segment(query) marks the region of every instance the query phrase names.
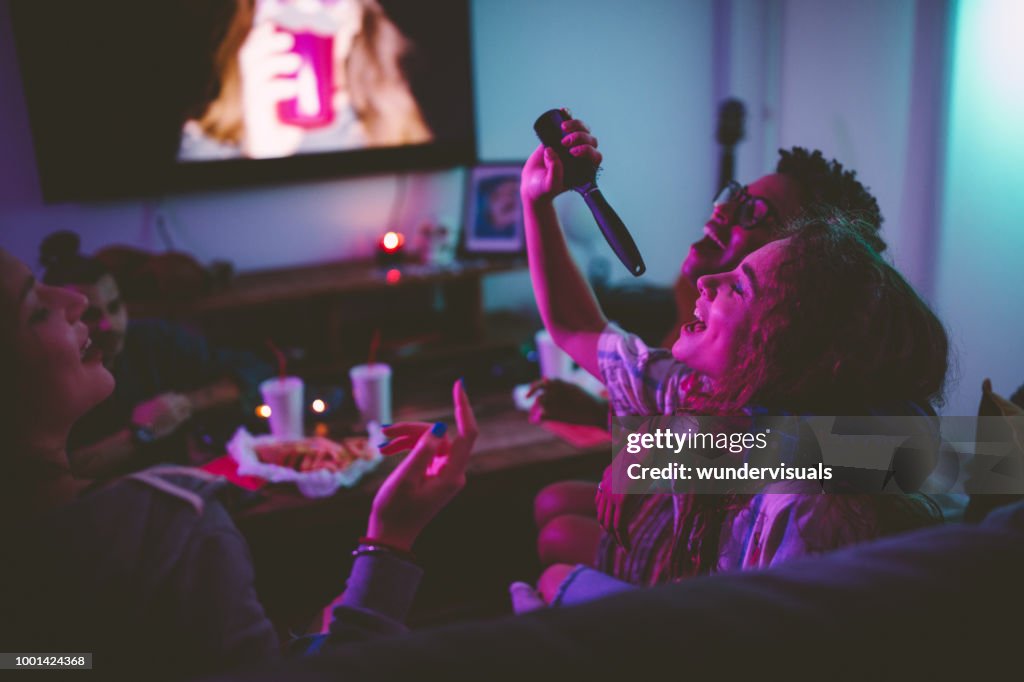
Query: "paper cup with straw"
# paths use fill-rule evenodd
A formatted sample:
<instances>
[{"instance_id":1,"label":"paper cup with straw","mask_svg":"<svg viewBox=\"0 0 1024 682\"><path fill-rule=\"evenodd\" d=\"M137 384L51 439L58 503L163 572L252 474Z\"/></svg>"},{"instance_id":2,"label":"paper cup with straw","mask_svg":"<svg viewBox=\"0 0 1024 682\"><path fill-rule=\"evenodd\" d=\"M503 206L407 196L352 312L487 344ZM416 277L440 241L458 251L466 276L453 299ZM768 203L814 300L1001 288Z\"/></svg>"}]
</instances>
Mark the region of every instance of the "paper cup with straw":
<instances>
[{"instance_id":1,"label":"paper cup with straw","mask_svg":"<svg viewBox=\"0 0 1024 682\"><path fill-rule=\"evenodd\" d=\"M391 366L375 361L380 342L380 331L376 330L372 338L367 363L354 366L350 371L353 397L364 423L389 424L392 420L391 380L392 372Z\"/></svg>"},{"instance_id":2,"label":"paper cup with straw","mask_svg":"<svg viewBox=\"0 0 1024 682\"><path fill-rule=\"evenodd\" d=\"M262 382L259 386L264 403L270 408L269 421L270 431L274 438L280 441L290 441L302 439L304 435L304 384L301 378L287 375L286 359L284 355L272 341L268 341L268 345L276 356L278 365L278 376Z\"/></svg>"}]
</instances>

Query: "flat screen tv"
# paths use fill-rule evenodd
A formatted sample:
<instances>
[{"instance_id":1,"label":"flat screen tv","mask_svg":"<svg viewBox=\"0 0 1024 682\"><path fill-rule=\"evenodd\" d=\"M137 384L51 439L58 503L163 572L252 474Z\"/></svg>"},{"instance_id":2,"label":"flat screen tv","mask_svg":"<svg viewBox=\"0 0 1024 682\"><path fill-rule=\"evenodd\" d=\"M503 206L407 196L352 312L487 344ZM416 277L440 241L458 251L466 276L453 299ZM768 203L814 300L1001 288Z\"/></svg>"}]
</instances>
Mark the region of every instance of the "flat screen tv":
<instances>
[{"instance_id":1,"label":"flat screen tv","mask_svg":"<svg viewBox=\"0 0 1024 682\"><path fill-rule=\"evenodd\" d=\"M474 162L475 150L468 0L11 0L12 20L43 193L47 201L102 199L420 168L444 167Z\"/></svg>"}]
</instances>

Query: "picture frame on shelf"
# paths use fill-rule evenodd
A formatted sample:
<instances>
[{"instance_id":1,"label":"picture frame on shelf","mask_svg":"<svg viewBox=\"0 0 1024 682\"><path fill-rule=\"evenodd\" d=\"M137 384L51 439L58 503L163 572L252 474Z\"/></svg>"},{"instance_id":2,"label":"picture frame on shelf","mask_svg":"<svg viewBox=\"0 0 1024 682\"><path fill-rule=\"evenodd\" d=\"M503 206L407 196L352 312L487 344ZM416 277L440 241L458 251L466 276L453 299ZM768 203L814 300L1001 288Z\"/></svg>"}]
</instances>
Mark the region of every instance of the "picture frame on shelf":
<instances>
[{"instance_id":1,"label":"picture frame on shelf","mask_svg":"<svg viewBox=\"0 0 1024 682\"><path fill-rule=\"evenodd\" d=\"M524 162L518 161L479 164L468 169L463 216L463 228L460 252L465 256L482 255L517 255L525 252L525 240L522 208L519 192L521 171Z\"/></svg>"}]
</instances>

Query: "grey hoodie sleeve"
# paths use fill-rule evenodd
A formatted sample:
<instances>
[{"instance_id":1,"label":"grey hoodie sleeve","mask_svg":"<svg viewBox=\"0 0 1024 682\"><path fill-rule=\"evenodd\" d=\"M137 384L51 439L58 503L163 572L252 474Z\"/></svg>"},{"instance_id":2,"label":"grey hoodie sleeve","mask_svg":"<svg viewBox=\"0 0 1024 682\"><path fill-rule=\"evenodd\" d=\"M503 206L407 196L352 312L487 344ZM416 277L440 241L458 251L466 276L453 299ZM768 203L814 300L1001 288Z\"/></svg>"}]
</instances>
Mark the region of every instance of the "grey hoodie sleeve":
<instances>
[{"instance_id":1,"label":"grey hoodie sleeve","mask_svg":"<svg viewBox=\"0 0 1024 682\"><path fill-rule=\"evenodd\" d=\"M358 555L353 565L340 606L343 609L353 609L374 612L401 625L405 620L422 576L422 568L393 554L381 554ZM335 620L340 615L336 609Z\"/></svg>"},{"instance_id":2,"label":"grey hoodie sleeve","mask_svg":"<svg viewBox=\"0 0 1024 682\"><path fill-rule=\"evenodd\" d=\"M360 555L355 561L340 603L334 610L328 634L306 636L296 640L288 647L292 654L316 654L323 648L351 642L368 640L380 636L399 634L407 631L404 620L408 612L422 576L422 568L393 554Z\"/></svg>"},{"instance_id":3,"label":"grey hoodie sleeve","mask_svg":"<svg viewBox=\"0 0 1024 682\"><path fill-rule=\"evenodd\" d=\"M265 613L255 591L253 567L247 544L233 525L226 524L212 527L199 526L186 543L172 579L175 598L174 613L178 621L176 630L192 641L175 643L196 653L197 657L229 665L275 656L280 651L276 631ZM225 514L219 506L209 508Z\"/></svg>"}]
</instances>

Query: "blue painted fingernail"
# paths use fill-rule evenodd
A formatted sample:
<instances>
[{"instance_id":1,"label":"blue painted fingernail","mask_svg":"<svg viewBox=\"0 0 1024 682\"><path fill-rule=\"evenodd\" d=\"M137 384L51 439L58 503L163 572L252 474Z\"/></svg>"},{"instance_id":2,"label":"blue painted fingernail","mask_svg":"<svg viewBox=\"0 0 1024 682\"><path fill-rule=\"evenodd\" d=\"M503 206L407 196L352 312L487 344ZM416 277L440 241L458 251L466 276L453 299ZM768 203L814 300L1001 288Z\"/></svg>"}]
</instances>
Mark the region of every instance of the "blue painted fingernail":
<instances>
[{"instance_id":1,"label":"blue painted fingernail","mask_svg":"<svg viewBox=\"0 0 1024 682\"><path fill-rule=\"evenodd\" d=\"M387 424L383 424L382 423L381 428L388 428L392 426L392 424L388 423Z\"/></svg>"},{"instance_id":2,"label":"blue painted fingernail","mask_svg":"<svg viewBox=\"0 0 1024 682\"><path fill-rule=\"evenodd\" d=\"M377 448L380 449L385 447L391 443L393 441L390 439L382 442L377 445Z\"/></svg>"},{"instance_id":3,"label":"blue painted fingernail","mask_svg":"<svg viewBox=\"0 0 1024 682\"><path fill-rule=\"evenodd\" d=\"M431 432L435 437L442 437L446 433L447 429L447 425L442 422L438 422L433 425Z\"/></svg>"}]
</instances>

